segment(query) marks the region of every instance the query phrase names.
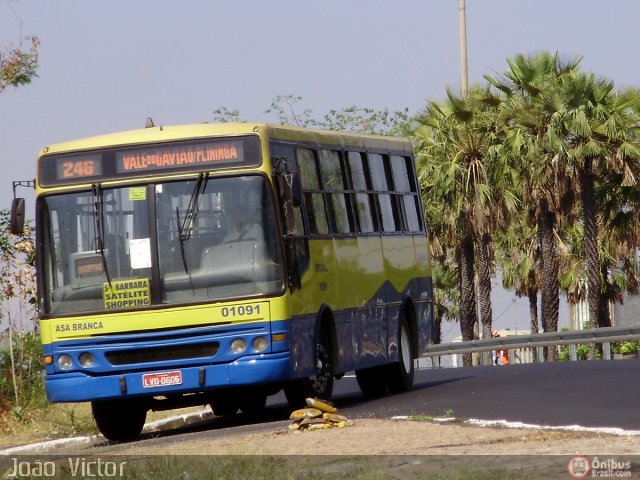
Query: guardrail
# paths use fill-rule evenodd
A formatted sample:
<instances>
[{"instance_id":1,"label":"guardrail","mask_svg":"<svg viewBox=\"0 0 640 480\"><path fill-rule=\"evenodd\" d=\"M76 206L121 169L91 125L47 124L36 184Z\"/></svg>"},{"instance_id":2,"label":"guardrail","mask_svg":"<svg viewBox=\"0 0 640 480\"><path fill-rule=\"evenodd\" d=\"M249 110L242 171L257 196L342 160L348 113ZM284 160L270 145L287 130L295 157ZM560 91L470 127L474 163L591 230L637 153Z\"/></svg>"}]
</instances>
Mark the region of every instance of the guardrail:
<instances>
[{"instance_id":1,"label":"guardrail","mask_svg":"<svg viewBox=\"0 0 640 480\"><path fill-rule=\"evenodd\" d=\"M523 335L514 335L467 341L430 345L423 357L437 357L470 353L488 352L498 350L508 350L539 349L537 359L543 359L541 348L550 347L569 345L570 360L577 361L577 345L590 344L603 344L602 359L611 359L611 342L622 342L640 338L640 326L634 327L607 327L584 330L573 330Z\"/></svg>"}]
</instances>

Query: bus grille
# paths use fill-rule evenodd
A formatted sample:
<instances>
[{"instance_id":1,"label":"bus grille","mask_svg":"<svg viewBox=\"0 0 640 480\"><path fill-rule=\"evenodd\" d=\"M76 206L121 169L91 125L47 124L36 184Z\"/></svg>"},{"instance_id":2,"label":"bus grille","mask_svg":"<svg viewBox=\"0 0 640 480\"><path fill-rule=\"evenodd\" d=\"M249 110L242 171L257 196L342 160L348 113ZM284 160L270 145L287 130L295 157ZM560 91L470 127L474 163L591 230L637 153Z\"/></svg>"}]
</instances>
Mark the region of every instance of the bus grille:
<instances>
[{"instance_id":1,"label":"bus grille","mask_svg":"<svg viewBox=\"0 0 640 480\"><path fill-rule=\"evenodd\" d=\"M151 348L109 352L104 355L112 365L124 365L137 364L151 362L181 360L195 358L210 357L216 354L218 350L219 344L217 343L181 345L166 347Z\"/></svg>"}]
</instances>

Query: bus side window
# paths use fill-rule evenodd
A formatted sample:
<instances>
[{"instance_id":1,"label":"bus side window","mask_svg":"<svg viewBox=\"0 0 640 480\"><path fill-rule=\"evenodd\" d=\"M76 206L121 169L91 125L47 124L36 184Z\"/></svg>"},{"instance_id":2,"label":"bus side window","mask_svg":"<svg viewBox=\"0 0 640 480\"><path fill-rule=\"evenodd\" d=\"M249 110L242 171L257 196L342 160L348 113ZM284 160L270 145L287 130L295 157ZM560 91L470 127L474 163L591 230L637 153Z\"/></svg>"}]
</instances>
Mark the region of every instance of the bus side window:
<instances>
[{"instance_id":1,"label":"bus side window","mask_svg":"<svg viewBox=\"0 0 640 480\"><path fill-rule=\"evenodd\" d=\"M391 166L395 188L397 195L397 199L402 211L403 225L405 231L414 233L422 231L422 215L420 209L420 205L416 180L410 157L393 155L391 158Z\"/></svg>"},{"instance_id":2,"label":"bus side window","mask_svg":"<svg viewBox=\"0 0 640 480\"><path fill-rule=\"evenodd\" d=\"M369 153L368 157L373 189L375 190L377 199L382 229L383 233L391 233L401 231L400 221L395 198L391 192L392 186L387 172L388 156L380 154L373 154Z\"/></svg>"},{"instance_id":3,"label":"bus side window","mask_svg":"<svg viewBox=\"0 0 640 480\"><path fill-rule=\"evenodd\" d=\"M329 226L324 196L321 189L316 160L316 155L314 150L300 148L296 150L300 177L302 184L305 211L310 233L313 234L325 235L329 233Z\"/></svg>"},{"instance_id":4,"label":"bus side window","mask_svg":"<svg viewBox=\"0 0 640 480\"><path fill-rule=\"evenodd\" d=\"M348 234L355 231L351 214L350 201L350 197L346 192L345 177L343 173L341 158L341 152L333 150L319 150L319 162L322 180L322 186L324 190L329 209L329 219L333 233L344 234Z\"/></svg>"},{"instance_id":5,"label":"bus side window","mask_svg":"<svg viewBox=\"0 0 640 480\"><path fill-rule=\"evenodd\" d=\"M365 162L364 154L360 152L349 151L347 155L347 169L348 173L347 177L352 191L352 202L356 219L358 232L363 233L374 233L376 230L375 211L373 207L373 197L371 193L371 187L366 174L367 168Z\"/></svg>"},{"instance_id":6,"label":"bus side window","mask_svg":"<svg viewBox=\"0 0 640 480\"><path fill-rule=\"evenodd\" d=\"M299 282L304 272L309 268L310 260L310 255L308 241L304 226L303 211L303 205L298 205L293 207L292 215L295 224L295 228L291 236L286 238L285 251L289 265L289 268L296 271L289 278L294 279L295 287L300 288ZM296 153L294 146L275 142L270 142L270 152L272 157L285 157L287 160L287 169L290 171L297 171L300 181L303 181L304 176L301 172L301 168L297 162ZM279 201L282 215L286 215L283 196L283 192L279 191L280 197ZM287 220L283 219L285 225Z\"/></svg>"}]
</instances>

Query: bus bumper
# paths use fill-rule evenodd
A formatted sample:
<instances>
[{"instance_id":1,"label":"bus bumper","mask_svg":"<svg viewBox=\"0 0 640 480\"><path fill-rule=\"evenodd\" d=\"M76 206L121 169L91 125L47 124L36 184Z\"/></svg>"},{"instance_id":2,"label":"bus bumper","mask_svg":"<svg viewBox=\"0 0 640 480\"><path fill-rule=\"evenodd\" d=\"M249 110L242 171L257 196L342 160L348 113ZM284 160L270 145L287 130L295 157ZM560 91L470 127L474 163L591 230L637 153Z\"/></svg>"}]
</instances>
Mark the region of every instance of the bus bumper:
<instances>
[{"instance_id":1,"label":"bus bumper","mask_svg":"<svg viewBox=\"0 0 640 480\"><path fill-rule=\"evenodd\" d=\"M220 388L275 383L290 378L290 357L288 352L243 357L229 364L160 369L153 371L130 372L96 376L88 375L81 372L59 373L47 375L45 379L45 387L48 400L52 402L79 402L105 399L163 395L198 392ZM143 379L144 375L167 373L180 371L181 383L177 384L145 387Z\"/></svg>"}]
</instances>

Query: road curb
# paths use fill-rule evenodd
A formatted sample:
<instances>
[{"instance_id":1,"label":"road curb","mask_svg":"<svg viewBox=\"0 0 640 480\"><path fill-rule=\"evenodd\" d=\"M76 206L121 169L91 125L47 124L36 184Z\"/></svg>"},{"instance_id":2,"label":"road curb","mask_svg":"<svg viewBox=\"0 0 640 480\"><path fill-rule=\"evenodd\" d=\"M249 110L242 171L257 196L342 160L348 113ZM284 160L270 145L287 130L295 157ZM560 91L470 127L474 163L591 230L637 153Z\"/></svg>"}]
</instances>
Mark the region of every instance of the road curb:
<instances>
[{"instance_id":1,"label":"road curb","mask_svg":"<svg viewBox=\"0 0 640 480\"><path fill-rule=\"evenodd\" d=\"M57 439L25 445L18 446L0 450L0 456L9 455L40 454L45 453L54 448L82 447L91 445L98 442L105 441L103 435L91 435L93 436L73 437ZM145 433L158 432L175 429L199 423L214 418L214 414L209 410L202 410L202 411L170 417L150 422L144 425L142 432Z\"/></svg>"},{"instance_id":2,"label":"road curb","mask_svg":"<svg viewBox=\"0 0 640 480\"><path fill-rule=\"evenodd\" d=\"M171 417L170 417L145 424L142 431L145 433L175 429L213 419L215 416L211 410L206 409L198 412Z\"/></svg>"}]
</instances>

